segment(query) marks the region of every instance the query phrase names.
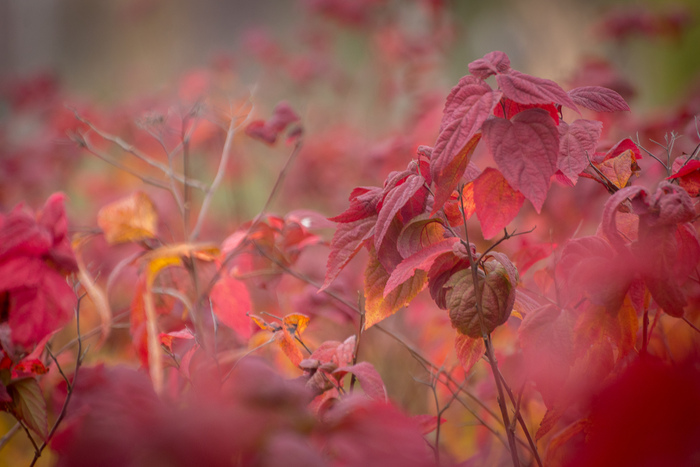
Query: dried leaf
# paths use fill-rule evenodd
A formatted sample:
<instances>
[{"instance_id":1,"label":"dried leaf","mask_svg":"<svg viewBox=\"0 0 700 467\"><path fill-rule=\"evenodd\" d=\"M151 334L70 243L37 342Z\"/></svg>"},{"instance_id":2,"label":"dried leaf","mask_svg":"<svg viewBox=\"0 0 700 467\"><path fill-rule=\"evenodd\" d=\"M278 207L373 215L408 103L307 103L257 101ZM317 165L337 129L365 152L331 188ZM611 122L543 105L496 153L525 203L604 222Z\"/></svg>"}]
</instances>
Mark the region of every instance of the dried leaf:
<instances>
[{"instance_id":1,"label":"dried leaf","mask_svg":"<svg viewBox=\"0 0 700 467\"><path fill-rule=\"evenodd\" d=\"M156 238L157 232L158 216L154 204L145 192L136 192L130 196L116 201L101 208L97 216L97 223L104 233L106 241L111 244L140 241L149 238Z\"/></svg>"}]
</instances>

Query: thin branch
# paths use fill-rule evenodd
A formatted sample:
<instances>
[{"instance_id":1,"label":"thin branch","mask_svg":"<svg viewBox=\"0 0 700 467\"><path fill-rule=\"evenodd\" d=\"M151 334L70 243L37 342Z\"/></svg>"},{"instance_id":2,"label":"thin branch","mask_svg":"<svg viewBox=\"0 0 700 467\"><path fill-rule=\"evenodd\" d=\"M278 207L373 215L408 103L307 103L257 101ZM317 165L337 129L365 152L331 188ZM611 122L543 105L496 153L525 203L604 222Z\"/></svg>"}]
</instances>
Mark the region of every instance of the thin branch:
<instances>
[{"instance_id":1,"label":"thin branch","mask_svg":"<svg viewBox=\"0 0 700 467\"><path fill-rule=\"evenodd\" d=\"M510 430L510 425L508 412L501 382L500 374L491 339L490 331L487 330L483 313L481 289L479 279L476 262L470 245L462 196L462 187L458 189L459 197L459 209L462 215L465 239L461 241L465 244L469 260L475 296L475 305L480 323L482 335L486 348L486 354L488 358L496 384L498 395L498 403L501 413L503 424L506 430L512 461L514 467L519 467L520 461L517 452L517 445L514 430Z\"/></svg>"},{"instance_id":2,"label":"thin branch","mask_svg":"<svg viewBox=\"0 0 700 467\"><path fill-rule=\"evenodd\" d=\"M75 115L76 119L88 126L91 130L103 139L117 145L125 152L129 153L151 166L161 171L169 178L173 178L179 182L203 191L207 191L207 185L199 181L188 178L187 181L183 175L172 171L168 166L160 162L149 157L119 137L110 134L103 131L98 128L88 120L83 117L74 109L71 109Z\"/></svg>"},{"instance_id":3,"label":"thin branch","mask_svg":"<svg viewBox=\"0 0 700 467\"><path fill-rule=\"evenodd\" d=\"M230 121L222 151L219 165L214 179L209 187L205 191L205 196L202 202L195 226L190 235L190 241L195 241L199 234L205 217L208 212L214 193L218 188L224 177L231 153L231 148L236 131L238 127L243 125L251 116L253 112L253 108L251 105L251 110L240 125L236 125L236 117L231 115Z\"/></svg>"},{"instance_id":4,"label":"thin branch","mask_svg":"<svg viewBox=\"0 0 700 467\"><path fill-rule=\"evenodd\" d=\"M30 467L33 467L41 456L43 451L54 435L59 425L66 415L68 406L75 388L76 382L79 374L79 370L84 357L82 350L82 338L80 328L80 309L81 299L79 299L75 310L78 345L76 360L72 379L70 383L67 387L67 394L62 407L46 439L36 451ZM58 365L57 360L55 365Z\"/></svg>"},{"instance_id":5,"label":"thin branch","mask_svg":"<svg viewBox=\"0 0 700 467\"><path fill-rule=\"evenodd\" d=\"M0 439L0 451L6 444L10 443L9 442L16 433L22 428L20 423L18 421L9 431L1 438Z\"/></svg>"}]
</instances>

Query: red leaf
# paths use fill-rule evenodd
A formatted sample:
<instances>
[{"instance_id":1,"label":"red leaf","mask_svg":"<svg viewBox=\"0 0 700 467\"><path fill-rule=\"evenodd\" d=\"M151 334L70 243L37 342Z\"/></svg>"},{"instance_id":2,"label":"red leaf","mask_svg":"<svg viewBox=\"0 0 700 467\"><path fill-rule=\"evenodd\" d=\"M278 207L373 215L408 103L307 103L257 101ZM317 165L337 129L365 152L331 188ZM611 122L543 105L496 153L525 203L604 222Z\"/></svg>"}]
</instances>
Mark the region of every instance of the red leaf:
<instances>
[{"instance_id":1,"label":"red leaf","mask_svg":"<svg viewBox=\"0 0 700 467\"><path fill-rule=\"evenodd\" d=\"M504 52L498 51L494 51L486 54L483 58L472 61L468 66L469 70L471 74L480 78L485 79L494 74L507 73L511 71L510 66L510 61L508 57Z\"/></svg>"},{"instance_id":2,"label":"red leaf","mask_svg":"<svg viewBox=\"0 0 700 467\"><path fill-rule=\"evenodd\" d=\"M484 95L492 91L491 87L484 81L473 76L468 75L461 78L457 85L453 87L450 93L447 97L443 110L443 114L439 130L440 134L444 130L446 126L456 120L461 119L464 115L474 104L479 99ZM434 149L431 150L430 160L434 157Z\"/></svg>"},{"instance_id":3,"label":"red leaf","mask_svg":"<svg viewBox=\"0 0 700 467\"><path fill-rule=\"evenodd\" d=\"M385 386L380 375L371 363L365 362L361 362L354 365L341 367L334 371L333 374L341 377L348 373L354 374L366 395L373 399L384 401L388 400Z\"/></svg>"},{"instance_id":4,"label":"red leaf","mask_svg":"<svg viewBox=\"0 0 700 467\"><path fill-rule=\"evenodd\" d=\"M299 121L301 119L286 101L282 101L276 105L273 111L273 115L267 121L257 120L252 122L246 127L245 132L247 135L271 145L275 143L280 134L292 123Z\"/></svg>"},{"instance_id":5,"label":"red leaf","mask_svg":"<svg viewBox=\"0 0 700 467\"><path fill-rule=\"evenodd\" d=\"M74 291L68 284L63 276L38 258L22 257L0 263L0 291L7 291L9 295L9 313L8 322L11 332L12 341L16 344L28 349L48 335L66 325L73 318L73 311L77 301Z\"/></svg>"},{"instance_id":6,"label":"red leaf","mask_svg":"<svg viewBox=\"0 0 700 467\"><path fill-rule=\"evenodd\" d=\"M466 373L468 374L475 363L479 361L484 354L486 349L482 338L472 338L458 332L455 337L455 349L459 360Z\"/></svg>"},{"instance_id":7,"label":"red leaf","mask_svg":"<svg viewBox=\"0 0 700 467\"><path fill-rule=\"evenodd\" d=\"M522 111L534 108L540 108L547 111L550 115L555 125L560 125L560 116L559 111L554 104L522 104L514 101L504 96L499 103L494 109L493 116L510 119Z\"/></svg>"},{"instance_id":8,"label":"red leaf","mask_svg":"<svg viewBox=\"0 0 700 467\"><path fill-rule=\"evenodd\" d=\"M438 163L446 162L443 160L435 163L432 167L439 172L432 175L435 182L435 190L433 208L431 215L435 214L448 200L459 183L471 163L470 159L477 145L481 138L481 133L476 133L465 145L443 168L436 168Z\"/></svg>"},{"instance_id":9,"label":"red leaf","mask_svg":"<svg viewBox=\"0 0 700 467\"><path fill-rule=\"evenodd\" d=\"M251 303L249 293L244 283L224 273L211 289L210 296L214 313L221 322L235 331L242 337L246 339L250 337L252 333L251 322L247 314L251 309Z\"/></svg>"},{"instance_id":10,"label":"red leaf","mask_svg":"<svg viewBox=\"0 0 700 467\"><path fill-rule=\"evenodd\" d=\"M521 192L534 206L539 214L549 189L552 175L556 174L559 149L559 140L558 131L547 112L541 109L529 109L518 114L510 121L496 117L485 122L483 126L485 140L500 170L512 188Z\"/></svg>"},{"instance_id":11,"label":"red leaf","mask_svg":"<svg viewBox=\"0 0 700 467\"><path fill-rule=\"evenodd\" d=\"M597 86L583 86L571 90L568 94L575 103L583 107L599 112L629 111L630 109L628 105L622 97L616 92L608 88Z\"/></svg>"},{"instance_id":12,"label":"red leaf","mask_svg":"<svg viewBox=\"0 0 700 467\"><path fill-rule=\"evenodd\" d=\"M375 248L379 250L389 227L395 216L424 185L425 181L423 177L419 175L410 175L405 181L392 189L383 200L381 208L377 218L374 239Z\"/></svg>"},{"instance_id":13,"label":"red leaf","mask_svg":"<svg viewBox=\"0 0 700 467\"><path fill-rule=\"evenodd\" d=\"M502 230L515 218L523 204L525 199L521 193L512 189L506 180L497 169L486 168L474 183L474 201L476 208L476 213L482 227L482 233L485 239L490 239Z\"/></svg>"},{"instance_id":14,"label":"red leaf","mask_svg":"<svg viewBox=\"0 0 700 467\"><path fill-rule=\"evenodd\" d=\"M398 251L404 259L411 256L422 249L439 242L445 238L446 229L441 218L431 218L426 214L414 218L404 226L399 235L396 245Z\"/></svg>"},{"instance_id":15,"label":"red leaf","mask_svg":"<svg viewBox=\"0 0 700 467\"><path fill-rule=\"evenodd\" d=\"M528 371L542 396L546 406L552 408L564 387L574 358L573 351L574 329L575 319L571 312L551 305L528 314L523 321L518 331L525 364Z\"/></svg>"},{"instance_id":16,"label":"red leaf","mask_svg":"<svg viewBox=\"0 0 700 467\"><path fill-rule=\"evenodd\" d=\"M356 343L356 336L352 335L343 342L335 341L327 341L322 343L312 354L309 358L317 360L323 363L333 363L340 367L351 365Z\"/></svg>"},{"instance_id":17,"label":"red leaf","mask_svg":"<svg viewBox=\"0 0 700 467\"><path fill-rule=\"evenodd\" d=\"M693 160L686 162L687 158L685 157L679 157L674 162L673 167L675 173L667 179L678 179L679 183L679 186L686 190L691 197L696 197L700 195L700 161L696 160Z\"/></svg>"},{"instance_id":18,"label":"red leaf","mask_svg":"<svg viewBox=\"0 0 700 467\"><path fill-rule=\"evenodd\" d=\"M453 251L453 245L460 240L455 237L451 237L436 243L432 244L403 260L392 272L385 285L383 292L385 298L400 285L404 283L408 280L419 270L425 271L429 270L436 258L443 253Z\"/></svg>"},{"instance_id":19,"label":"red leaf","mask_svg":"<svg viewBox=\"0 0 700 467\"><path fill-rule=\"evenodd\" d=\"M349 198L350 202L349 208L339 215L328 219L328 220L339 223L349 223L369 217L377 213L377 207L382 195L382 189L378 187L356 187L351 193Z\"/></svg>"},{"instance_id":20,"label":"red leaf","mask_svg":"<svg viewBox=\"0 0 700 467\"><path fill-rule=\"evenodd\" d=\"M411 277L386 295L384 293L390 275L378 259L372 247L370 251L370 258L365 271L364 278L365 314L365 330L383 320L411 302L425 286L427 275L424 271L418 271Z\"/></svg>"},{"instance_id":21,"label":"red leaf","mask_svg":"<svg viewBox=\"0 0 700 467\"><path fill-rule=\"evenodd\" d=\"M330 252L327 263L327 268L324 283L319 292L327 288L333 281L345 266L357 253L362 247L365 242L371 238L374 234L377 216L376 215L347 223L341 223L338 227L331 241Z\"/></svg>"},{"instance_id":22,"label":"red leaf","mask_svg":"<svg viewBox=\"0 0 700 467\"><path fill-rule=\"evenodd\" d=\"M577 182L579 174L588 166L590 159L594 153L602 131L602 122L583 119L577 119L570 126L563 121L559 127L560 146L559 147L559 157L557 165L559 169L574 184Z\"/></svg>"},{"instance_id":23,"label":"red leaf","mask_svg":"<svg viewBox=\"0 0 700 467\"><path fill-rule=\"evenodd\" d=\"M547 79L536 77L519 72L515 70L511 70L508 74L497 74L496 80L504 95L516 102L523 104L549 104L553 102L570 108L578 112L576 104L562 88L553 81Z\"/></svg>"},{"instance_id":24,"label":"red leaf","mask_svg":"<svg viewBox=\"0 0 700 467\"><path fill-rule=\"evenodd\" d=\"M415 422L420 428L423 435L427 435L436 430L438 423L443 424L447 421L443 418L437 419L439 417L425 414L411 416L411 420Z\"/></svg>"}]
</instances>

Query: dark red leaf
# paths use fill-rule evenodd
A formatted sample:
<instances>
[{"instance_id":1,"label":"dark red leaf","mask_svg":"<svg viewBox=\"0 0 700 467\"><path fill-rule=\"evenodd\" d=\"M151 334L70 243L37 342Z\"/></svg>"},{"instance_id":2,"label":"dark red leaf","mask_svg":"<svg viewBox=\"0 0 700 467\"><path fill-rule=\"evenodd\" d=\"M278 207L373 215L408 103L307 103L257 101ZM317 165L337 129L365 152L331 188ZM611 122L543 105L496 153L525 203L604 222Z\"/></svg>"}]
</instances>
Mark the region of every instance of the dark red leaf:
<instances>
[{"instance_id":1,"label":"dark red leaf","mask_svg":"<svg viewBox=\"0 0 700 467\"><path fill-rule=\"evenodd\" d=\"M433 215L443 207L459 184L465 178L466 172L470 167L475 167L470 161L472 155L477 145L481 138L481 133L476 133L466 144L451 160L447 161L447 165L436 169L440 173L433 173L433 178L436 182L434 196L433 207L431 215ZM467 175L469 178L472 174ZM438 167L437 165L432 167Z\"/></svg>"},{"instance_id":2,"label":"dark red leaf","mask_svg":"<svg viewBox=\"0 0 700 467\"><path fill-rule=\"evenodd\" d=\"M510 119L522 111L534 108L540 108L547 111L556 125L560 125L560 113L558 108L553 104L522 104L514 101L506 97L503 97L498 105L494 109L493 113L496 117L500 117Z\"/></svg>"}]
</instances>

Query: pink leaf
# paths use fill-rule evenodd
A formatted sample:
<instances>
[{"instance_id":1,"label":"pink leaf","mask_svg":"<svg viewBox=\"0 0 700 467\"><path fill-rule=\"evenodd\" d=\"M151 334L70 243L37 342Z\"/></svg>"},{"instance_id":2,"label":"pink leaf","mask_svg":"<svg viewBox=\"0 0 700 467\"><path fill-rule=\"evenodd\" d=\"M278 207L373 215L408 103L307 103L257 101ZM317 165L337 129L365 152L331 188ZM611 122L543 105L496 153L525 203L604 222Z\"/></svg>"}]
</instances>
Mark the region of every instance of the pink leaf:
<instances>
[{"instance_id":1,"label":"pink leaf","mask_svg":"<svg viewBox=\"0 0 700 467\"><path fill-rule=\"evenodd\" d=\"M473 174L473 168L475 167L470 161L472 155L477 145L481 138L481 133L476 133L451 160L447 161L443 160L435 163L448 162L444 167L433 166L440 172L433 175L433 180L435 180L435 190L433 204L432 215L442 208L451 196L453 192L458 185L465 177L470 178Z\"/></svg>"},{"instance_id":2,"label":"pink leaf","mask_svg":"<svg viewBox=\"0 0 700 467\"><path fill-rule=\"evenodd\" d=\"M521 193L512 189L506 180L497 169L486 168L474 183L474 200L476 208L476 213L482 227L482 232L485 239L490 239L504 228L515 218L523 204L525 199Z\"/></svg>"},{"instance_id":3,"label":"pink leaf","mask_svg":"<svg viewBox=\"0 0 700 467\"><path fill-rule=\"evenodd\" d=\"M450 93L447 97L443 110L443 117L442 117L439 131L442 132L447 125L465 113L473 104L478 99L485 94L492 91L491 87L484 81L473 76L468 75L461 78L457 85L453 87ZM433 158L432 154L429 158Z\"/></svg>"},{"instance_id":4,"label":"pink leaf","mask_svg":"<svg viewBox=\"0 0 700 467\"><path fill-rule=\"evenodd\" d=\"M273 115L267 121L257 120L252 122L246 127L245 132L247 135L271 145L275 143L280 134L292 123L299 121L301 119L286 101L282 101L276 105L273 111Z\"/></svg>"},{"instance_id":5,"label":"pink leaf","mask_svg":"<svg viewBox=\"0 0 700 467\"><path fill-rule=\"evenodd\" d=\"M511 70L508 74L497 74L496 80L504 95L516 102L523 104L548 104L553 102L570 108L578 112L578 109L575 103L561 87L553 81L547 79L536 77L519 72L515 70Z\"/></svg>"},{"instance_id":6,"label":"pink leaf","mask_svg":"<svg viewBox=\"0 0 700 467\"><path fill-rule=\"evenodd\" d=\"M214 313L221 322L235 331L242 337L247 339L252 335L251 321L247 314L251 309L251 303L248 291L244 283L225 274L214 285L210 293L210 298Z\"/></svg>"},{"instance_id":7,"label":"pink leaf","mask_svg":"<svg viewBox=\"0 0 700 467\"><path fill-rule=\"evenodd\" d=\"M539 214L549 189L552 175L556 174L559 149L558 130L547 112L541 109L529 109L518 114L510 121L499 118L488 119L483 125L484 135L487 145L498 167L512 188L521 192L534 206Z\"/></svg>"},{"instance_id":8,"label":"pink leaf","mask_svg":"<svg viewBox=\"0 0 700 467\"><path fill-rule=\"evenodd\" d=\"M438 423L443 424L447 421L443 418L439 418L435 416L424 414L419 415L411 416L411 420L415 422L420 428L423 435L427 435L434 431L437 427Z\"/></svg>"},{"instance_id":9,"label":"pink leaf","mask_svg":"<svg viewBox=\"0 0 700 467\"><path fill-rule=\"evenodd\" d=\"M472 338L458 332L455 338L455 349L459 360L466 373L469 373L474 364L483 356L486 350L483 339L479 338Z\"/></svg>"},{"instance_id":10,"label":"pink leaf","mask_svg":"<svg viewBox=\"0 0 700 467\"><path fill-rule=\"evenodd\" d=\"M469 70L471 74L480 78L485 79L494 74L507 73L511 71L510 66L510 61L508 57L504 52L498 51L494 51L486 54L483 58L472 61L468 66Z\"/></svg>"},{"instance_id":11,"label":"pink leaf","mask_svg":"<svg viewBox=\"0 0 700 467\"><path fill-rule=\"evenodd\" d=\"M386 389L380 375L371 363L365 362L361 362L354 365L341 367L334 371L333 374L342 377L347 373L351 373L355 375L366 395L373 399L383 401L387 401Z\"/></svg>"},{"instance_id":12,"label":"pink leaf","mask_svg":"<svg viewBox=\"0 0 700 467\"><path fill-rule=\"evenodd\" d=\"M559 149L559 157L557 165L559 169L574 184L577 182L579 174L588 166L589 160L593 155L602 131L602 122L583 119L577 119L570 126L563 121L559 127L560 144Z\"/></svg>"},{"instance_id":13,"label":"pink leaf","mask_svg":"<svg viewBox=\"0 0 700 467\"><path fill-rule=\"evenodd\" d=\"M629 111L630 109L628 105L622 97L616 92L608 88L597 86L585 86L578 87L569 91L569 95L575 103L583 107L599 112Z\"/></svg>"},{"instance_id":14,"label":"pink leaf","mask_svg":"<svg viewBox=\"0 0 700 467\"><path fill-rule=\"evenodd\" d=\"M361 248L374 234L377 216L376 215L347 223L341 223L338 227L331 241L331 248L327 263L326 275L324 283L319 292L328 287L346 265L357 253Z\"/></svg>"},{"instance_id":15,"label":"pink leaf","mask_svg":"<svg viewBox=\"0 0 700 467\"><path fill-rule=\"evenodd\" d=\"M436 258L442 254L453 250L453 245L460 240L455 237L450 237L438 243L432 244L409 257L403 260L392 272L384 288L384 297L388 296L394 289L405 282L413 276L416 270L429 270Z\"/></svg>"},{"instance_id":16,"label":"pink leaf","mask_svg":"<svg viewBox=\"0 0 700 467\"><path fill-rule=\"evenodd\" d=\"M419 175L410 175L403 183L393 188L386 196L383 201L376 223L376 232L374 238L375 247L378 251L392 221L401 208L408 203L411 198L424 186L425 181L423 177Z\"/></svg>"}]
</instances>

